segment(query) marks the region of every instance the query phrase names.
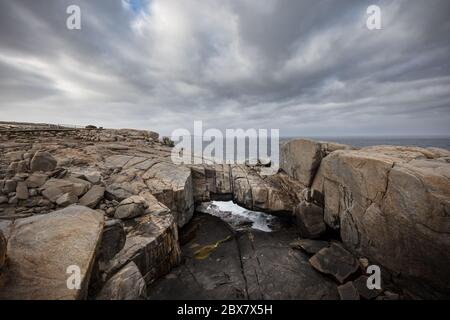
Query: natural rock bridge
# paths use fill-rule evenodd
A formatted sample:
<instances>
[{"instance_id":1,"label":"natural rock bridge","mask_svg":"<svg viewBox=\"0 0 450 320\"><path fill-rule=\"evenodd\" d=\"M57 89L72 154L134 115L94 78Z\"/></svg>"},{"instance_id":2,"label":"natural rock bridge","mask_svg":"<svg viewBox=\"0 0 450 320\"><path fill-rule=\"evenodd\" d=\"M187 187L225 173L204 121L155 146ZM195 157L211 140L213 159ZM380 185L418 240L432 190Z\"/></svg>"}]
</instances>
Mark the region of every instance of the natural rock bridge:
<instances>
[{"instance_id":1,"label":"natural rock bridge","mask_svg":"<svg viewBox=\"0 0 450 320\"><path fill-rule=\"evenodd\" d=\"M260 249L272 240L266 235L256 235L261 247L248 250L256 242L240 241L239 256L248 251L253 256L264 255L271 258L263 262L260 257L252 262L240 261L238 266L229 265L230 270L236 269L236 282L244 281L242 298L339 298L335 283L316 272L308 262L309 256L285 246L299 233L304 238L334 237L332 246L327 242L315 250L301 241L297 246L316 256L310 261L317 270L336 278L342 298L348 288L358 288L357 257L382 266L388 282L396 285L407 297L441 297L449 295L450 229L449 217L450 189L450 153L445 150L430 148L375 147L356 150L348 146L304 140L291 141L281 148L281 172L270 176L261 176L259 167L216 165L175 166L170 160L171 148L160 143L156 133L133 130L76 130L53 132L10 132L1 134L0 183L0 232L5 236L0 253L6 252L6 260L1 257L0 298L95 298L109 299L145 297L145 287L167 273L180 262L179 228L188 227L198 203L213 200L231 200L246 208L282 216L296 221L297 229L287 228L283 237L278 238L280 256L271 256L277 251ZM274 271L270 269L275 259L288 268L298 266L293 272L300 285L279 295L265 295L261 288L270 288L270 279L259 279L263 275ZM74 291L66 288L67 265L79 265L83 279L81 289ZM225 234L213 221L208 220L198 231L205 238L216 239L207 228ZM337 275L325 261L334 256L336 265L345 260L350 267L337 267ZM284 287L293 280L287 276L279 281ZM151 298L158 298L156 293L149 292ZM42 240L31 243L37 237Z\"/></svg>"}]
</instances>

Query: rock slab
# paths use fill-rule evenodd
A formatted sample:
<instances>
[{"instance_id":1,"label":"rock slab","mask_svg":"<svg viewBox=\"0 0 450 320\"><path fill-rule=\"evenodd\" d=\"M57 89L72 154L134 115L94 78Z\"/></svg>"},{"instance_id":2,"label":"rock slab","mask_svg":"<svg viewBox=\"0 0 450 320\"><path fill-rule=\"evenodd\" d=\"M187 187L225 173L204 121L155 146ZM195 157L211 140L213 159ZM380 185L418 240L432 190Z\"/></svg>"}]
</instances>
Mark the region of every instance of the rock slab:
<instances>
[{"instance_id":1,"label":"rock slab","mask_svg":"<svg viewBox=\"0 0 450 320\"><path fill-rule=\"evenodd\" d=\"M130 262L110 279L106 283L100 292L96 299L99 300L142 300L146 298L146 284L138 268L134 262Z\"/></svg>"},{"instance_id":2,"label":"rock slab","mask_svg":"<svg viewBox=\"0 0 450 320\"><path fill-rule=\"evenodd\" d=\"M68 300L85 298L91 270L99 245L105 219L101 213L82 206L73 206L44 215L40 215L17 220L8 239L8 265L2 272L0 292L0 299L39 300ZM79 266L81 280L79 289L69 289L67 283L71 274L67 272L69 266Z\"/></svg>"},{"instance_id":3,"label":"rock slab","mask_svg":"<svg viewBox=\"0 0 450 320\"><path fill-rule=\"evenodd\" d=\"M345 249L340 245L336 243L332 243L330 247L322 249L316 254L312 257L311 257L309 261L314 268L323 273L328 274L332 276L341 283L344 283L347 278L351 275L357 271L359 266L355 258Z\"/></svg>"}]
</instances>

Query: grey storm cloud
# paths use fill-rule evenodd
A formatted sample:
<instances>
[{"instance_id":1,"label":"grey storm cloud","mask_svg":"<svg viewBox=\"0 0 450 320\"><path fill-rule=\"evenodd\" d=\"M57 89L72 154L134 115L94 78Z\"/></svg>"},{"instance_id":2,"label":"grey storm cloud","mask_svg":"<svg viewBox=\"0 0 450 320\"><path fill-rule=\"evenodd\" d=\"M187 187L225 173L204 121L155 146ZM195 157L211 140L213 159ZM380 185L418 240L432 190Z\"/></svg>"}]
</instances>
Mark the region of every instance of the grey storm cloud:
<instances>
[{"instance_id":1,"label":"grey storm cloud","mask_svg":"<svg viewBox=\"0 0 450 320\"><path fill-rule=\"evenodd\" d=\"M384 1L252 0L135 0L99 1L77 0L0 0L0 119L7 120L151 129L166 134L177 128L192 128L193 120L204 120L204 127L224 128L279 128L282 135L328 136L333 135L450 135L450 2L446 0L388 0ZM366 9L371 3L381 7L382 30L367 30L366 25ZM74 4L81 8L82 30L67 30L66 25L66 7Z\"/></svg>"}]
</instances>

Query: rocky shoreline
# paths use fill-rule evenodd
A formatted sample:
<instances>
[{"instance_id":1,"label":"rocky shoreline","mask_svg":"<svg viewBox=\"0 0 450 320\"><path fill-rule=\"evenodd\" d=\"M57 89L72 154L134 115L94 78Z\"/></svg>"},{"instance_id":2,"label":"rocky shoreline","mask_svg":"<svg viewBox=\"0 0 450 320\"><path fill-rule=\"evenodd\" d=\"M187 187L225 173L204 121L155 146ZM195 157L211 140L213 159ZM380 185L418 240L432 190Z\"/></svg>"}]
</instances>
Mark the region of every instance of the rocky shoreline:
<instances>
[{"instance_id":1,"label":"rocky shoreline","mask_svg":"<svg viewBox=\"0 0 450 320\"><path fill-rule=\"evenodd\" d=\"M294 223L283 235L272 238L255 233L234 234L234 242L253 234L257 242L242 242L244 247L253 245L252 251L275 257L278 249L291 258L281 262L291 271L273 281L267 277L263 286L250 277L249 270L256 268L253 262L246 267L241 261L236 267L236 283L241 283L244 274L246 291L239 289L233 298L344 299L357 298L444 298L450 296L450 152L443 149L381 146L358 149L344 145L306 140L290 141L281 147L281 171L271 176L261 175L259 166L231 165L174 165L170 158L171 147L159 140L158 133L128 129L20 130L0 130L0 299L158 299L157 284L168 277L172 284L161 287L159 292L189 280L171 277L171 273L186 267L185 253L189 251L188 242L214 236L200 224L198 234L179 246L186 230L202 215L194 214L196 206L212 200L231 200L245 208L284 217ZM363 268L377 263L382 269L384 292L366 292ZM68 266L78 266L80 273L79 289L68 288ZM257 277L271 272L272 264L267 259L256 273ZM270 293L271 287L292 285L285 295ZM329 291L322 295L313 288L320 281ZM221 231L220 222L208 220L204 223ZM311 290L302 291L303 283L312 277L319 280L308 282ZM260 295L250 294L249 287L256 283ZM281 245L264 249L274 238ZM223 248L229 247L232 242L225 242Z\"/></svg>"}]
</instances>

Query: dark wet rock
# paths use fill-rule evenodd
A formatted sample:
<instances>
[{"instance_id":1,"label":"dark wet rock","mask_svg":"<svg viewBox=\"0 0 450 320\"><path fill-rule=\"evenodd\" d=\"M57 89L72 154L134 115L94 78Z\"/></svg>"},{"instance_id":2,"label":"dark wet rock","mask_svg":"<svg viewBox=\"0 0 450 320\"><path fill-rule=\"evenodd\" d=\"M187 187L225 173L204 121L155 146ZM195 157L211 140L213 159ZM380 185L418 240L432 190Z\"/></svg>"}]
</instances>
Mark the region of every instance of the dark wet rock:
<instances>
[{"instance_id":1,"label":"dark wet rock","mask_svg":"<svg viewBox=\"0 0 450 320\"><path fill-rule=\"evenodd\" d=\"M341 300L360 300L360 296L358 291L351 280L348 282L342 285L338 286L338 290Z\"/></svg>"},{"instance_id":2,"label":"dark wet rock","mask_svg":"<svg viewBox=\"0 0 450 320\"><path fill-rule=\"evenodd\" d=\"M322 208L323 208L324 204L324 197L322 193L317 190L309 188L307 188L303 190L303 196L305 200L305 201L313 203L318 206Z\"/></svg>"},{"instance_id":3,"label":"dark wet rock","mask_svg":"<svg viewBox=\"0 0 450 320\"><path fill-rule=\"evenodd\" d=\"M314 239L320 237L320 235L326 231L326 226L324 220L323 212L323 208L320 207L312 203L309 203L303 200L299 205L295 207L294 212L296 223L299 229L300 235L305 238Z\"/></svg>"},{"instance_id":4,"label":"dark wet rock","mask_svg":"<svg viewBox=\"0 0 450 320\"><path fill-rule=\"evenodd\" d=\"M126 239L126 235L123 224L119 219L106 220L102 236L102 240L99 252L99 260L104 262L108 261L114 257L124 247Z\"/></svg>"},{"instance_id":5,"label":"dark wet rock","mask_svg":"<svg viewBox=\"0 0 450 320\"><path fill-rule=\"evenodd\" d=\"M103 198L105 192L105 188L102 186L98 185L94 185L87 193L83 195L83 196L80 200L80 204L84 205L91 208L95 208L98 204Z\"/></svg>"},{"instance_id":6,"label":"dark wet rock","mask_svg":"<svg viewBox=\"0 0 450 320\"><path fill-rule=\"evenodd\" d=\"M141 300L146 299L146 284L138 268L134 262L130 262L116 274L108 280L96 298L98 300Z\"/></svg>"},{"instance_id":7,"label":"dark wet rock","mask_svg":"<svg viewBox=\"0 0 450 320\"><path fill-rule=\"evenodd\" d=\"M17 181L13 180L5 180L4 184L3 191L4 194L8 194L12 192L15 192L16 190L17 185Z\"/></svg>"},{"instance_id":8,"label":"dark wet rock","mask_svg":"<svg viewBox=\"0 0 450 320\"><path fill-rule=\"evenodd\" d=\"M304 251L309 254L315 254L320 251L320 250L329 246L329 242L325 241L316 240L304 239L300 239L299 240L295 240L295 241L290 243L290 246L295 249L299 249Z\"/></svg>"},{"instance_id":9,"label":"dark wet rock","mask_svg":"<svg viewBox=\"0 0 450 320\"><path fill-rule=\"evenodd\" d=\"M384 291L381 295L376 298L378 300L400 300L401 298L399 294L391 291Z\"/></svg>"},{"instance_id":10,"label":"dark wet rock","mask_svg":"<svg viewBox=\"0 0 450 320\"><path fill-rule=\"evenodd\" d=\"M315 272L308 262L307 256L298 250L291 249L289 244L295 236L295 230L286 230L270 233L255 231L250 231L236 234L219 218L202 214L196 214L190 224L198 224L195 238L182 247L184 262L165 277L157 281L149 287L149 299L191 299L195 297L199 299L339 299L335 283ZM199 249L230 237L233 239L221 243L204 259L195 259L195 254Z\"/></svg>"},{"instance_id":11,"label":"dark wet rock","mask_svg":"<svg viewBox=\"0 0 450 320\"><path fill-rule=\"evenodd\" d=\"M367 285L367 281L368 277L364 275L363 275L354 280L354 284L361 297L362 297L367 300L376 298L377 296L381 294L382 290L374 289L369 289Z\"/></svg>"},{"instance_id":12,"label":"dark wet rock","mask_svg":"<svg viewBox=\"0 0 450 320\"><path fill-rule=\"evenodd\" d=\"M2 231L0 229L0 270L2 269L6 261L7 253L7 242L5 237L4 236Z\"/></svg>"},{"instance_id":13,"label":"dark wet rock","mask_svg":"<svg viewBox=\"0 0 450 320\"><path fill-rule=\"evenodd\" d=\"M57 160L48 152L44 151L39 151L37 152L36 152L30 163L30 168L32 172L39 171L43 171L43 172L55 170L57 164Z\"/></svg>"},{"instance_id":14,"label":"dark wet rock","mask_svg":"<svg viewBox=\"0 0 450 320\"><path fill-rule=\"evenodd\" d=\"M0 196L0 204L7 203L8 203L8 197L1 195Z\"/></svg>"},{"instance_id":15,"label":"dark wet rock","mask_svg":"<svg viewBox=\"0 0 450 320\"><path fill-rule=\"evenodd\" d=\"M323 273L328 274L334 277L339 283L344 283L347 278L358 270L358 264L356 260L351 253L350 253L339 244L333 242L330 247L324 248L322 249L312 257L308 260L314 268Z\"/></svg>"}]
</instances>

